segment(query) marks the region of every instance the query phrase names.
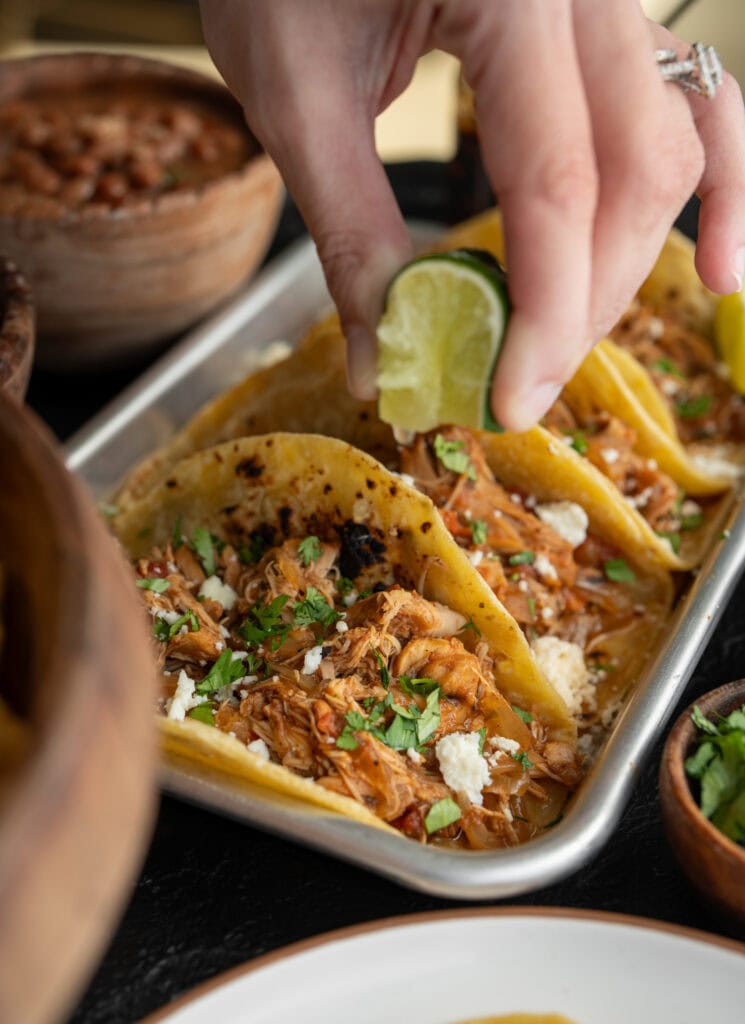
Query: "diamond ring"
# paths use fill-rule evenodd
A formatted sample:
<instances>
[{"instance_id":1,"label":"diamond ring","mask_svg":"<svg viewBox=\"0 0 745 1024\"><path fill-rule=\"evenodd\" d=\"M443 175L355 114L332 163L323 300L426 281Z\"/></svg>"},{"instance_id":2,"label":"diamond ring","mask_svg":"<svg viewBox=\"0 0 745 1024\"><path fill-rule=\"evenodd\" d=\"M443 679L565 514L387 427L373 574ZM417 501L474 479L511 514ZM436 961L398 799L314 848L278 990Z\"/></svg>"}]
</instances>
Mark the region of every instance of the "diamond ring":
<instances>
[{"instance_id":1,"label":"diamond ring","mask_svg":"<svg viewBox=\"0 0 745 1024\"><path fill-rule=\"evenodd\" d=\"M676 83L685 91L691 91L708 98L713 98L723 79L723 70L720 58L713 46L708 46L698 42L692 45L685 59L679 59L675 49L661 49L655 51L655 58L664 80Z\"/></svg>"}]
</instances>

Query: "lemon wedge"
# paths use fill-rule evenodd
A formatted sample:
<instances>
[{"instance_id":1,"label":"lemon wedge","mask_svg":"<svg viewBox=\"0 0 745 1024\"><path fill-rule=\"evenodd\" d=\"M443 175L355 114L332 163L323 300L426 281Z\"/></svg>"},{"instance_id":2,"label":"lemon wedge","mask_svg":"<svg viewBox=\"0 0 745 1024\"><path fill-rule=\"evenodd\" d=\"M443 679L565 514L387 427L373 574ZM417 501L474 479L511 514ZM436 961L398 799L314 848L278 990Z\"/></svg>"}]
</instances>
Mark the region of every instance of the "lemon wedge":
<instances>
[{"instance_id":1,"label":"lemon wedge","mask_svg":"<svg viewBox=\"0 0 745 1024\"><path fill-rule=\"evenodd\" d=\"M457 250L418 258L406 264L389 285L385 309L377 330L379 410L382 420L405 430L426 431L444 423L499 430L489 410L490 383L508 320L509 303L504 275L490 254L476 250Z\"/></svg>"},{"instance_id":2,"label":"lemon wedge","mask_svg":"<svg viewBox=\"0 0 745 1024\"><path fill-rule=\"evenodd\" d=\"M720 298L715 311L714 331L716 344L722 359L729 369L731 382L739 393L745 394L745 289Z\"/></svg>"}]
</instances>

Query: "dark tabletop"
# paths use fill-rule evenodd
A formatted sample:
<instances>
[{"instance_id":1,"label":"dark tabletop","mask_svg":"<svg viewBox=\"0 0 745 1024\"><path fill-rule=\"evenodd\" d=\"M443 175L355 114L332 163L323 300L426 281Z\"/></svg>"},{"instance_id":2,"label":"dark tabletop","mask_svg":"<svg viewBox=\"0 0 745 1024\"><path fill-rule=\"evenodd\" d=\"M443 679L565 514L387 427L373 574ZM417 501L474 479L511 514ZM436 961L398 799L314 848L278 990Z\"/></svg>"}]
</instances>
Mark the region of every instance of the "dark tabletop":
<instances>
[{"instance_id":1,"label":"dark tabletop","mask_svg":"<svg viewBox=\"0 0 745 1024\"><path fill-rule=\"evenodd\" d=\"M360 869L164 796L148 853L124 917L72 1019L75 1024L116 1024L137 1020L198 983L244 961L288 944L329 930L394 915L471 905L419 894ZM613 838L594 861L562 882L504 903L602 909L653 918L745 938L745 932L728 931L699 905L675 862L662 831L656 780L664 734L642 769L635 792ZM32 379L29 401L62 439L70 434L145 368L143 364L103 375L64 378L37 372ZM677 709L671 710L671 718L699 694L743 675L745 580L741 581ZM437 220L452 219L453 210L448 175L442 165L395 165L389 172L403 211L409 216ZM303 231L303 224L288 201L269 259ZM684 227L695 231L695 209L686 209Z\"/></svg>"}]
</instances>

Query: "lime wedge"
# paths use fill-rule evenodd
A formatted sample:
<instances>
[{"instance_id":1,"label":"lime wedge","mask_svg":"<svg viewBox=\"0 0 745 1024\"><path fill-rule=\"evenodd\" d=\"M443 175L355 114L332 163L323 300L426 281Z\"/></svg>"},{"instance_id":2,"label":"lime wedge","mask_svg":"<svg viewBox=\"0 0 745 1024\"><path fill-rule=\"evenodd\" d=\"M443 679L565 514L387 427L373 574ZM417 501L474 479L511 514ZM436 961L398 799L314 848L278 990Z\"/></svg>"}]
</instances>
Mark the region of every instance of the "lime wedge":
<instances>
[{"instance_id":1,"label":"lime wedge","mask_svg":"<svg viewBox=\"0 0 745 1024\"><path fill-rule=\"evenodd\" d=\"M745 293L737 292L720 298L716 306L714 329L716 344L722 359L730 371L731 382L739 393L745 394Z\"/></svg>"},{"instance_id":2,"label":"lime wedge","mask_svg":"<svg viewBox=\"0 0 745 1024\"><path fill-rule=\"evenodd\" d=\"M504 275L490 254L472 250L458 250L419 258L405 265L389 286L384 313L378 326L378 366L379 414L383 420L399 428L424 432L444 423L499 430L489 410L490 382L508 318L508 299Z\"/></svg>"}]
</instances>

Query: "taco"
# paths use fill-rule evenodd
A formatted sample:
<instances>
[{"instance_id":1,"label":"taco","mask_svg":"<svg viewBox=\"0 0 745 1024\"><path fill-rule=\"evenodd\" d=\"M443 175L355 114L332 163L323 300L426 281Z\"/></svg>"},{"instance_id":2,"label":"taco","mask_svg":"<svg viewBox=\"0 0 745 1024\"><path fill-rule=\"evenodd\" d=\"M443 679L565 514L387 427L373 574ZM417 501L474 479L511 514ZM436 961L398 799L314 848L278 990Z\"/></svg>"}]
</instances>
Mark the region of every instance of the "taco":
<instances>
[{"instance_id":1,"label":"taco","mask_svg":"<svg viewBox=\"0 0 745 1024\"><path fill-rule=\"evenodd\" d=\"M713 322L718 298L701 284L695 269L693 243L679 232L673 230L637 298L604 343L604 351L630 386L637 389L645 378L644 408L674 449L681 445L694 465L706 479L721 479L729 482L745 468L745 399L732 385L728 369L716 353Z\"/></svg>"},{"instance_id":2,"label":"taco","mask_svg":"<svg viewBox=\"0 0 745 1024\"><path fill-rule=\"evenodd\" d=\"M342 442L318 436L275 434L225 443L179 462L163 484L116 516L112 526L135 564L141 595L149 611L163 679L161 721L166 751L173 757L233 773L262 786L370 824L387 825L419 841L477 849L509 845L531 838L556 818L579 775L574 725L564 703L540 673L521 630L449 535L430 500L367 455Z\"/></svg>"}]
</instances>

